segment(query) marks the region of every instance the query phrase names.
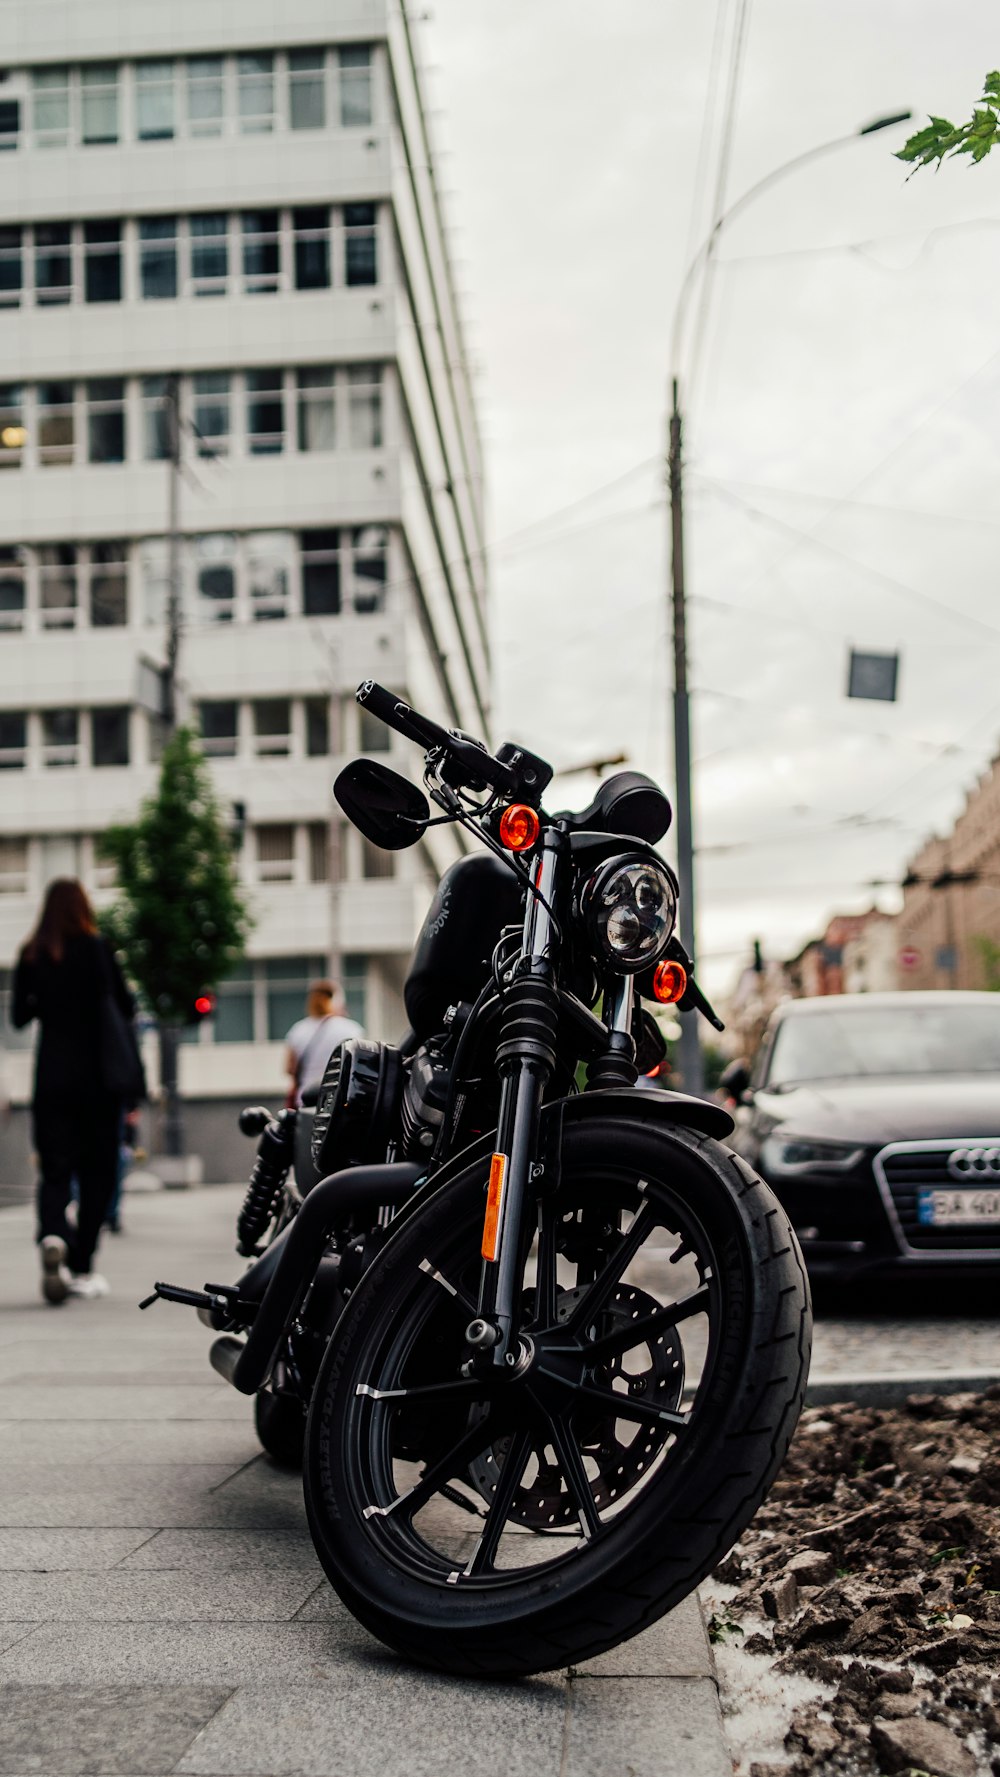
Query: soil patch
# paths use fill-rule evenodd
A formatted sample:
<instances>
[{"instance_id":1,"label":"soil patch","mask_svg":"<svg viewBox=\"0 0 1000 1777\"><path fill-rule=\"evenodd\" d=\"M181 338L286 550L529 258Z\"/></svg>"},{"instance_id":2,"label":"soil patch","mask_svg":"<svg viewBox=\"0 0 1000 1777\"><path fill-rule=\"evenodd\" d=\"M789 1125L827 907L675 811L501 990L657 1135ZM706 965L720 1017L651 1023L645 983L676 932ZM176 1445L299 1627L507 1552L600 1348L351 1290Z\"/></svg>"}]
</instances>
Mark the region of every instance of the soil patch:
<instances>
[{"instance_id":1,"label":"soil patch","mask_svg":"<svg viewBox=\"0 0 1000 1777\"><path fill-rule=\"evenodd\" d=\"M882 1410L840 1404L805 1411L781 1474L748 1531L705 1588L737 1771L749 1777L825 1777L920 1771L935 1777L1000 1777L1000 1385L978 1394L911 1396L900 1409ZM748 1689L747 1671L757 1666L770 1702L770 1733L741 1736L741 1693Z\"/></svg>"}]
</instances>

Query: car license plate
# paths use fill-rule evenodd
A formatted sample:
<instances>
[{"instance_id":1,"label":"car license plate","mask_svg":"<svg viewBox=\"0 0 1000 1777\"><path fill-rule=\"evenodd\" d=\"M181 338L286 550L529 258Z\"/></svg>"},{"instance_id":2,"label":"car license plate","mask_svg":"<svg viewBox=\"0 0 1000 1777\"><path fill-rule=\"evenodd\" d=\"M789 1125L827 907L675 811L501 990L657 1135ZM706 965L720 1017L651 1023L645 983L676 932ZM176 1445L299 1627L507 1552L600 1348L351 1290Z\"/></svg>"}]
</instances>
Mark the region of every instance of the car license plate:
<instances>
[{"instance_id":1,"label":"car license plate","mask_svg":"<svg viewBox=\"0 0 1000 1777\"><path fill-rule=\"evenodd\" d=\"M1000 1224L1000 1189L962 1190L934 1189L919 1191L918 1196L918 1219L921 1225L937 1227L960 1224Z\"/></svg>"}]
</instances>

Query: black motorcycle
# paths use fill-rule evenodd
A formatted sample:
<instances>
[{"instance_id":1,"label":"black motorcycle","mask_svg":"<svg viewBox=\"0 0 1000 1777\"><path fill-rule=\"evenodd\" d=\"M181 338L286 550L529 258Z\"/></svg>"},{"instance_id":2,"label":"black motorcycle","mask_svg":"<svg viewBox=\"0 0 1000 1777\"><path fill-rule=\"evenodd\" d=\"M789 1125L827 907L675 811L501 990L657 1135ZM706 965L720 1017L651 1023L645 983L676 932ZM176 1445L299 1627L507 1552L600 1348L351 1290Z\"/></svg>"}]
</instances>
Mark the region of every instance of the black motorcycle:
<instances>
[{"instance_id":1,"label":"black motorcycle","mask_svg":"<svg viewBox=\"0 0 1000 1777\"><path fill-rule=\"evenodd\" d=\"M806 1277L794 1236L776 1199L746 1163L721 1144L733 1121L717 1104L636 1084L665 1053L645 1000L713 1015L676 937L677 880L653 847L670 825L670 804L651 780L631 771L607 779L584 811L549 815L541 805L552 768L510 743L491 755L480 743L428 720L370 681L357 692L362 706L425 750L427 796L381 763L358 759L335 783L339 804L368 840L392 850L416 844L431 824L451 821L484 844L445 871L419 938L404 992L411 1031L398 1047L354 1038L332 1054L314 1111L268 1118L240 1222L240 1251L259 1255L238 1285L155 1292L193 1303L218 1330L211 1362L237 1389L256 1395L263 1442L292 1459L302 1443L307 1519L322 1564L342 1600L379 1638L418 1661L455 1673L520 1675L585 1660L646 1627L690 1592L737 1540L773 1482L798 1418L808 1369L811 1321ZM314 1184L300 1159L298 1190L287 1181L309 1120Z\"/></svg>"}]
</instances>

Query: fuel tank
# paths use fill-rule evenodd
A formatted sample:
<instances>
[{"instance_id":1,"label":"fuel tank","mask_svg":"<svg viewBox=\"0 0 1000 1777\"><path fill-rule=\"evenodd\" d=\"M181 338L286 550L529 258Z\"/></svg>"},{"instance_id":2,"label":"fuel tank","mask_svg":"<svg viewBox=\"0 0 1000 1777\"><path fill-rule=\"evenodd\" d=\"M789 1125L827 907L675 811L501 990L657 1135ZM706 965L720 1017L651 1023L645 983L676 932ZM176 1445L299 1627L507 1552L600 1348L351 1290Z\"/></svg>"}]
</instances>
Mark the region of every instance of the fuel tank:
<instances>
[{"instance_id":1,"label":"fuel tank","mask_svg":"<svg viewBox=\"0 0 1000 1777\"><path fill-rule=\"evenodd\" d=\"M407 1017L416 1036L422 1040L440 1030L446 1008L462 1000L475 1000L484 983L492 952L504 926L521 923L523 890L512 872L490 853L476 853L458 860L444 872L415 946L404 993Z\"/></svg>"}]
</instances>

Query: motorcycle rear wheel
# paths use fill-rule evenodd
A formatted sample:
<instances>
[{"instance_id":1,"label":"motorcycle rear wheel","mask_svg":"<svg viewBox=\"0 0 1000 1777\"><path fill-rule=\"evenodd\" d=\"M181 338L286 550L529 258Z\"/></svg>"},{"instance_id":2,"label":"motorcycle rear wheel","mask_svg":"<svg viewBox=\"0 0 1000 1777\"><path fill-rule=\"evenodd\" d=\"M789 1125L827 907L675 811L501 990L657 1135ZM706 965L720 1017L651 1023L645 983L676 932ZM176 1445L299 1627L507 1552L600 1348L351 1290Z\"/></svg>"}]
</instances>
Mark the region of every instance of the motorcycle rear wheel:
<instances>
[{"instance_id":1,"label":"motorcycle rear wheel","mask_svg":"<svg viewBox=\"0 0 1000 1777\"><path fill-rule=\"evenodd\" d=\"M354 1614L382 1641L420 1663L457 1674L510 1676L561 1667L594 1656L647 1627L686 1596L733 1545L756 1511L779 1468L800 1412L808 1369L811 1321L806 1275L793 1233L772 1192L746 1165L713 1140L636 1118L592 1119L566 1128L558 1188L538 1203L538 1242L523 1266L523 1353L498 1383L460 1377L465 1328L475 1311L487 1165L476 1165L409 1215L360 1281L324 1358L310 1405L304 1464L306 1509L316 1549L333 1586Z\"/></svg>"}]
</instances>

